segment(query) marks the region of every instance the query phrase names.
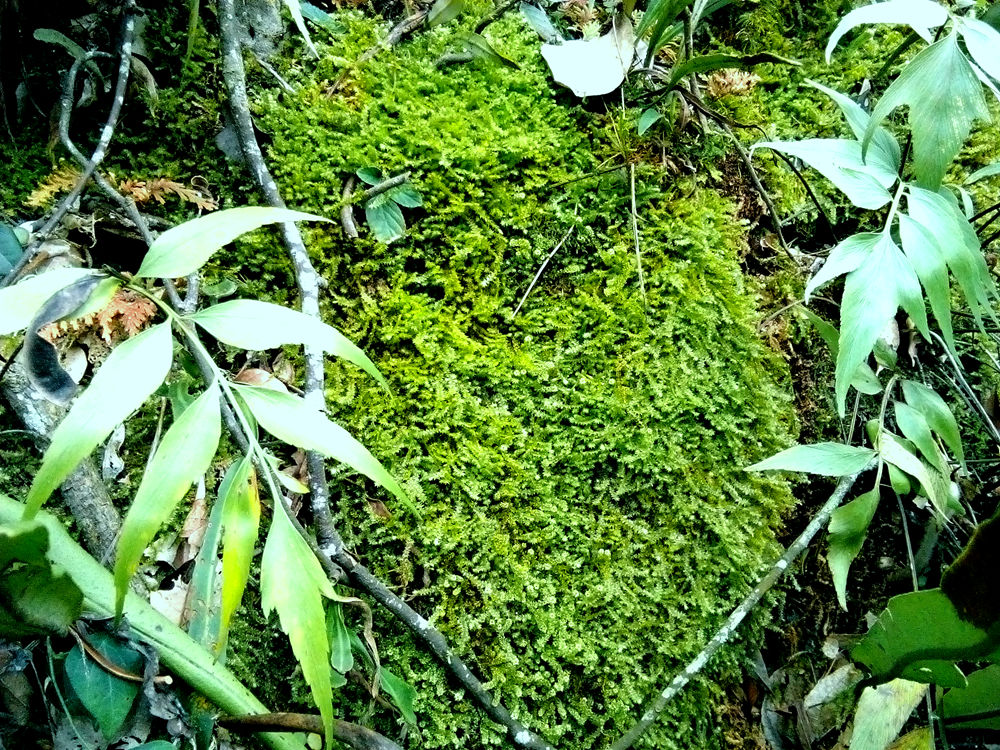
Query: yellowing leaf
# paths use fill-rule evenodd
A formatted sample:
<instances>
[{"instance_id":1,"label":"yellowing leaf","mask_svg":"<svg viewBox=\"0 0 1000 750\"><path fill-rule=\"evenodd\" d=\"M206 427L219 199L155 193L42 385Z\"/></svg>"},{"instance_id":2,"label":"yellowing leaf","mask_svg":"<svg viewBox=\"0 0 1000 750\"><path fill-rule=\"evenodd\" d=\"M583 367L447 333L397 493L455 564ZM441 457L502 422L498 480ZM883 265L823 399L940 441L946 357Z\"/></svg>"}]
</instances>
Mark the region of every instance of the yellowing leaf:
<instances>
[{"instance_id":1,"label":"yellowing leaf","mask_svg":"<svg viewBox=\"0 0 1000 750\"><path fill-rule=\"evenodd\" d=\"M239 605L249 577L254 547L257 537L260 513L260 504L255 472L249 458L245 457L229 468L219 490L218 502L223 505L223 565L220 645L225 642L232 617Z\"/></svg>"}]
</instances>

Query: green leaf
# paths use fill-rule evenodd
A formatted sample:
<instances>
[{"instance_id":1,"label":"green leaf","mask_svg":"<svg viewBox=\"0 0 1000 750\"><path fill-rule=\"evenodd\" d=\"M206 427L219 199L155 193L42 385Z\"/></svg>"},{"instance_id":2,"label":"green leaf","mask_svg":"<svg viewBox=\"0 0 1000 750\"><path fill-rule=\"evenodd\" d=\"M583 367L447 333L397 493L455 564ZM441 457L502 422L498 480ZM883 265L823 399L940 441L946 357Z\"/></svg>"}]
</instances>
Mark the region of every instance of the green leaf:
<instances>
[{"instance_id":1,"label":"green leaf","mask_svg":"<svg viewBox=\"0 0 1000 750\"><path fill-rule=\"evenodd\" d=\"M895 466L891 464L886 464L890 479L890 483L895 493L901 496L909 495L912 490L912 484L907 474L903 472Z\"/></svg>"},{"instance_id":2,"label":"green leaf","mask_svg":"<svg viewBox=\"0 0 1000 750\"><path fill-rule=\"evenodd\" d=\"M46 528L36 522L0 524L0 636L7 638L34 637L55 632L62 634L81 616L83 597L81 591L66 573L56 568L48 559L49 536Z\"/></svg>"},{"instance_id":3,"label":"green leaf","mask_svg":"<svg viewBox=\"0 0 1000 750\"><path fill-rule=\"evenodd\" d=\"M218 593L219 589L218 554L222 535L223 505L221 501L216 501L212 506L202 540L201 546L196 555L186 600L190 613L186 629L190 636L206 649L219 656L221 661L224 657L225 637L221 623L221 608Z\"/></svg>"},{"instance_id":4,"label":"green leaf","mask_svg":"<svg viewBox=\"0 0 1000 750\"><path fill-rule=\"evenodd\" d=\"M365 168L361 168L356 171L356 175L363 181L369 185L373 186L382 181L382 171L373 167L367 167Z\"/></svg>"},{"instance_id":5,"label":"green leaf","mask_svg":"<svg viewBox=\"0 0 1000 750\"><path fill-rule=\"evenodd\" d=\"M866 163L863 155L862 146L858 141L845 139L807 139L802 141L784 142L764 142L756 144L754 148L770 148L801 159L828 179L849 198L854 205L867 209L877 209L889 203L893 199L887 188L893 185L897 178L896 172L877 165L873 159Z\"/></svg>"},{"instance_id":6,"label":"green leaf","mask_svg":"<svg viewBox=\"0 0 1000 750\"><path fill-rule=\"evenodd\" d=\"M423 206L422 195L408 183L405 183L386 192L387 197L399 205L404 207L413 208Z\"/></svg>"},{"instance_id":7,"label":"green leaf","mask_svg":"<svg viewBox=\"0 0 1000 750\"><path fill-rule=\"evenodd\" d=\"M810 279L805 288L804 299L807 304L813 292L835 278L853 271L872 253L874 248L882 237L882 233L859 233L842 241L832 249L827 259L817 273Z\"/></svg>"},{"instance_id":8,"label":"green leaf","mask_svg":"<svg viewBox=\"0 0 1000 750\"><path fill-rule=\"evenodd\" d=\"M428 25L432 27L450 22L459 16L465 8L466 4L466 0L436 0L429 11L427 19Z\"/></svg>"},{"instance_id":9,"label":"green leaf","mask_svg":"<svg viewBox=\"0 0 1000 750\"><path fill-rule=\"evenodd\" d=\"M901 156L899 144L885 128L877 126L864 162L877 165L879 169L898 174ZM859 142L863 139L871 119L871 115L849 96L814 81L807 80L806 83L827 95L838 105L845 117L855 137Z\"/></svg>"},{"instance_id":10,"label":"green leaf","mask_svg":"<svg viewBox=\"0 0 1000 750\"><path fill-rule=\"evenodd\" d=\"M648 108L641 113L638 123L638 133L640 136L645 134L662 116L655 108Z\"/></svg>"},{"instance_id":11,"label":"green leaf","mask_svg":"<svg viewBox=\"0 0 1000 750\"><path fill-rule=\"evenodd\" d=\"M846 611L846 585L850 565L862 548L869 527L879 503L879 492L877 488L865 493L848 503L834 510L829 523L829 543L830 547L827 557L839 603L842 608Z\"/></svg>"},{"instance_id":12,"label":"green leaf","mask_svg":"<svg viewBox=\"0 0 1000 750\"><path fill-rule=\"evenodd\" d=\"M930 428L924 416L917 410L902 402L895 402L894 408L897 425L904 436L912 442L920 452L925 460L942 475L948 475L949 471L946 459L935 441Z\"/></svg>"},{"instance_id":13,"label":"green leaf","mask_svg":"<svg viewBox=\"0 0 1000 750\"><path fill-rule=\"evenodd\" d=\"M368 202L365 207L366 219L376 240L384 244L390 244L394 241L405 236L405 221L400 207L392 200L377 201L381 196L376 196L376 198Z\"/></svg>"},{"instance_id":14,"label":"green leaf","mask_svg":"<svg viewBox=\"0 0 1000 750\"><path fill-rule=\"evenodd\" d=\"M957 35L953 33L918 53L885 92L875 108L864 138L865 148L877 128L897 107L909 106L909 123L913 138L914 170L919 184L927 189L936 190L949 166L968 137L974 120L989 121L989 114L979 79L958 45Z\"/></svg>"},{"instance_id":15,"label":"green leaf","mask_svg":"<svg viewBox=\"0 0 1000 750\"><path fill-rule=\"evenodd\" d=\"M798 66L800 62L769 53L761 53L752 55L742 56L718 53L691 57L675 65L668 80L667 88L672 88L689 76L724 69L749 69L757 65L768 63Z\"/></svg>"},{"instance_id":16,"label":"green leaf","mask_svg":"<svg viewBox=\"0 0 1000 750\"><path fill-rule=\"evenodd\" d=\"M330 644L330 662L332 669L341 674L345 674L353 668L354 662L351 646L350 633L344 621L342 607L338 602L333 602L328 605L327 612L327 627Z\"/></svg>"},{"instance_id":17,"label":"green leaf","mask_svg":"<svg viewBox=\"0 0 1000 750\"><path fill-rule=\"evenodd\" d=\"M976 63L987 75L996 80L1000 80L1000 57L997 52L1000 48L1000 33L990 25L982 21L971 18L961 18L958 23L958 30L965 42L968 51Z\"/></svg>"},{"instance_id":18,"label":"green leaf","mask_svg":"<svg viewBox=\"0 0 1000 750\"><path fill-rule=\"evenodd\" d=\"M839 415L844 416L847 390L859 364L866 361L882 332L901 306L909 314L920 332L929 339L925 309L918 278L906 259L889 234L885 232L877 235L868 235L865 242L871 246L870 253L855 270L848 274L842 298L840 347L836 365L836 402Z\"/></svg>"},{"instance_id":19,"label":"green leaf","mask_svg":"<svg viewBox=\"0 0 1000 750\"><path fill-rule=\"evenodd\" d=\"M995 162L976 171L966 178L965 183L966 185L971 184L979 180L989 177L995 176L1000 173L1000 162Z\"/></svg>"},{"instance_id":20,"label":"green leaf","mask_svg":"<svg viewBox=\"0 0 1000 750\"><path fill-rule=\"evenodd\" d=\"M410 685L383 667L379 667L379 681L385 692L399 709L405 721L412 726L416 725L416 716L413 709L413 704L416 697L416 690Z\"/></svg>"},{"instance_id":21,"label":"green leaf","mask_svg":"<svg viewBox=\"0 0 1000 750\"><path fill-rule=\"evenodd\" d=\"M962 620L949 599L939 588L894 596L864 638L851 650L851 658L867 667L875 679L883 681L897 677L927 683L935 683L944 687L965 687L966 681L955 665L955 661L975 661L985 657L995 650L998 641L982 630Z\"/></svg>"},{"instance_id":22,"label":"green leaf","mask_svg":"<svg viewBox=\"0 0 1000 750\"><path fill-rule=\"evenodd\" d=\"M645 67L649 67L655 55L663 45L679 34L683 27L678 18L681 12L691 4L694 0L651 0L640 21L635 33L636 38L641 38L647 30L651 30L646 58L644 62Z\"/></svg>"},{"instance_id":23,"label":"green leaf","mask_svg":"<svg viewBox=\"0 0 1000 750\"><path fill-rule=\"evenodd\" d=\"M94 376L90 385L78 398L67 415L53 432L41 466L28 492L25 519L30 520L49 496L96 446L108 437L113 429L139 407L162 382L168 373L172 357L172 340L169 323L161 323L124 342L114 349Z\"/></svg>"},{"instance_id":24,"label":"green leaf","mask_svg":"<svg viewBox=\"0 0 1000 750\"><path fill-rule=\"evenodd\" d=\"M330 14L309 2L300 1L299 6L303 17L333 34L337 34L344 33L346 30L342 23Z\"/></svg>"},{"instance_id":25,"label":"green leaf","mask_svg":"<svg viewBox=\"0 0 1000 750\"><path fill-rule=\"evenodd\" d=\"M138 566L144 551L159 529L171 516L178 504L192 486L208 469L217 449L221 432L219 384L214 382L187 408L165 433L143 476L133 501L123 522L118 545L114 572L117 596L115 616L120 617L129 583Z\"/></svg>"},{"instance_id":26,"label":"green leaf","mask_svg":"<svg viewBox=\"0 0 1000 750\"><path fill-rule=\"evenodd\" d=\"M312 42L300 7L299 0L284 0L284 4L288 9L298 30L302 36L307 47L314 57L319 57L319 54Z\"/></svg>"},{"instance_id":27,"label":"green leaf","mask_svg":"<svg viewBox=\"0 0 1000 750\"><path fill-rule=\"evenodd\" d=\"M329 650L322 597L335 598L332 585L308 546L295 530L286 515L283 507L278 506L275 510L263 553L261 564L261 602L265 617L276 610L283 631L288 635L295 656L301 667L303 676L321 713L325 729L326 747L332 746L333 713Z\"/></svg>"},{"instance_id":28,"label":"green leaf","mask_svg":"<svg viewBox=\"0 0 1000 750\"><path fill-rule=\"evenodd\" d=\"M896 679L875 688L866 687L859 700L855 714L850 744L851 750L885 750L892 741L896 738L927 691L927 684L901 679Z\"/></svg>"},{"instance_id":29,"label":"green leaf","mask_svg":"<svg viewBox=\"0 0 1000 750\"><path fill-rule=\"evenodd\" d=\"M488 40L480 34L473 32L463 32L459 37L469 53L475 58L484 59L494 63L499 63L507 67L514 69L519 69L517 63L499 54Z\"/></svg>"},{"instance_id":30,"label":"green leaf","mask_svg":"<svg viewBox=\"0 0 1000 750\"><path fill-rule=\"evenodd\" d=\"M279 305L253 300L234 300L214 305L189 317L216 338L232 346L255 351L270 349L287 344L303 344L340 357L359 367L370 375L388 391L388 384L371 360L354 344L334 328L311 316Z\"/></svg>"},{"instance_id":31,"label":"green leaf","mask_svg":"<svg viewBox=\"0 0 1000 750\"><path fill-rule=\"evenodd\" d=\"M939 245L936 237L921 224L906 214L901 212L897 214L902 249L920 281L929 304L947 345L955 353L955 346L951 314L951 304L949 278L945 251Z\"/></svg>"},{"instance_id":32,"label":"green leaf","mask_svg":"<svg viewBox=\"0 0 1000 750\"><path fill-rule=\"evenodd\" d=\"M305 220L328 221L326 218L292 210L258 206L227 209L214 212L183 223L161 234L151 245L137 273L136 277L171 278L183 277L197 270L219 249L241 235L267 224Z\"/></svg>"},{"instance_id":33,"label":"green leaf","mask_svg":"<svg viewBox=\"0 0 1000 750\"><path fill-rule=\"evenodd\" d=\"M266 389L236 385L236 391L262 427L280 440L305 450L313 450L343 463L368 477L389 491L416 514L416 509L397 482L371 454L343 428L327 419L325 415L313 408L299 397Z\"/></svg>"},{"instance_id":34,"label":"green leaf","mask_svg":"<svg viewBox=\"0 0 1000 750\"><path fill-rule=\"evenodd\" d=\"M78 643L69 653L64 664L66 676L76 695L87 710L96 720L104 738L112 740L120 730L139 692L140 684L125 680L108 672L81 649ZM105 633L93 632L88 637L90 644L109 662L124 671L141 675L143 668L143 658L139 653Z\"/></svg>"},{"instance_id":35,"label":"green leaf","mask_svg":"<svg viewBox=\"0 0 1000 750\"><path fill-rule=\"evenodd\" d=\"M245 457L229 468L219 489L218 502L223 508L223 565L220 645L225 643L232 619L242 599L250 573L259 526L260 504L255 472L249 457Z\"/></svg>"},{"instance_id":36,"label":"green leaf","mask_svg":"<svg viewBox=\"0 0 1000 750\"><path fill-rule=\"evenodd\" d=\"M173 744L164 740L157 740L149 742L134 746L130 750L177 750L176 746Z\"/></svg>"},{"instance_id":37,"label":"green leaf","mask_svg":"<svg viewBox=\"0 0 1000 750\"><path fill-rule=\"evenodd\" d=\"M975 671L968 675L966 688L953 688L945 692L939 704L939 710L948 723L949 728L964 729L1000 729L1000 716L997 712L1000 704L1000 665L994 664L982 669ZM972 717L993 713L992 717L976 719Z\"/></svg>"},{"instance_id":38,"label":"green leaf","mask_svg":"<svg viewBox=\"0 0 1000 750\"><path fill-rule=\"evenodd\" d=\"M544 42L549 43L557 43L562 41L562 36L552 23L545 11L530 3L524 2L520 2L520 11L528 23Z\"/></svg>"},{"instance_id":39,"label":"green leaf","mask_svg":"<svg viewBox=\"0 0 1000 750\"><path fill-rule=\"evenodd\" d=\"M936 470L926 465L897 438L890 433L883 431L878 439L879 454L886 462L895 466L916 479L923 488L934 507L946 518L950 512L950 484L948 478Z\"/></svg>"},{"instance_id":40,"label":"green leaf","mask_svg":"<svg viewBox=\"0 0 1000 750\"><path fill-rule=\"evenodd\" d=\"M7 274L20 259L24 252L24 248L13 228L6 224L0 222L0 274Z\"/></svg>"},{"instance_id":41,"label":"green leaf","mask_svg":"<svg viewBox=\"0 0 1000 750\"><path fill-rule=\"evenodd\" d=\"M902 390L907 404L922 415L930 427L945 444L958 462L964 466L964 453L960 434L956 419L950 409L941 397L933 390L919 382L904 379L902 383Z\"/></svg>"},{"instance_id":42,"label":"green leaf","mask_svg":"<svg viewBox=\"0 0 1000 750\"><path fill-rule=\"evenodd\" d=\"M889 0L860 7L850 12L841 19L830 38L825 51L826 59L829 64L833 52L840 40L848 31L862 24L892 24L909 26L926 41L930 42L933 37L931 30L944 24L948 17L946 10L936 2L929 0Z\"/></svg>"},{"instance_id":43,"label":"green leaf","mask_svg":"<svg viewBox=\"0 0 1000 750\"><path fill-rule=\"evenodd\" d=\"M28 278L12 286L0 289L0 335L7 335L26 328L41 307L58 291L85 278L96 275L92 269L70 268L61 268Z\"/></svg>"},{"instance_id":44,"label":"green leaf","mask_svg":"<svg viewBox=\"0 0 1000 750\"><path fill-rule=\"evenodd\" d=\"M33 35L36 40L63 47L75 60L84 60L88 57L86 51L77 43L69 38L63 33L51 28L39 28L34 31ZM99 67L93 59L88 59L85 64L88 71L94 76L95 80L100 82L105 91L109 90L108 85L100 71Z\"/></svg>"},{"instance_id":45,"label":"green leaf","mask_svg":"<svg viewBox=\"0 0 1000 750\"><path fill-rule=\"evenodd\" d=\"M838 443L827 442L815 444L794 446L747 468L747 471L779 470L811 473L826 476L848 476L861 471L870 465L877 454L870 449L846 445Z\"/></svg>"}]
</instances>

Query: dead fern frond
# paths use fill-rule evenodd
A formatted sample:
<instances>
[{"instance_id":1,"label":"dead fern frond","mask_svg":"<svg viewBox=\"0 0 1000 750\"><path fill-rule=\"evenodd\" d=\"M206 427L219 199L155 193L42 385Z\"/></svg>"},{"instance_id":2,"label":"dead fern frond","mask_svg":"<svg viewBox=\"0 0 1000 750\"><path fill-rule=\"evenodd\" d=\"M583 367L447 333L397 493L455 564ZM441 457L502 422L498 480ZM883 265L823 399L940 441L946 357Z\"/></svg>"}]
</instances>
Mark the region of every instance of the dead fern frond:
<instances>
[{"instance_id":1,"label":"dead fern frond","mask_svg":"<svg viewBox=\"0 0 1000 750\"><path fill-rule=\"evenodd\" d=\"M218 205L207 191L185 186L181 183L165 178L157 178L150 181L126 179L118 183L118 187L121 192L129 196L138 204L146 203L153 199L160 204L165 204L167 195L173 195L186 202L192 203L204 211L212 211L217 209Z\"/></svg>"},{"instance_id":2,"label":"dead fern frond","mask_svg":"<svg viewBox=\"0 0 1000 750\"><path fill-rule=\"evenodd\" d=\"M81 172L75 167L68 164L61 164L32 191L24 202L25 206L38 209L47 207L57 195L70 191L74 187L81 176Z\"/></svg>"}]
</instances>

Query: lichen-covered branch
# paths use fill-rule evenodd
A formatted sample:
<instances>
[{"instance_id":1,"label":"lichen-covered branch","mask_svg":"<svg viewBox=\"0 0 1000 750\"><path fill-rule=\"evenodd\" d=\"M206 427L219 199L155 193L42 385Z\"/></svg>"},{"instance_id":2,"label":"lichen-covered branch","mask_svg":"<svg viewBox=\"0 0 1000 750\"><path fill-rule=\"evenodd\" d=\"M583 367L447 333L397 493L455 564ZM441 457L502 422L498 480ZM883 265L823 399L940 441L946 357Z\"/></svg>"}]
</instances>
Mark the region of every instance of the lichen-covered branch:
<instances>
[{"instance_id":1,"label":"lichen-covered branch","mask_svg":"<svg viewBox=\"0 0 1000 750\"><path fill-rule=\"evenodd\" d=\"M861 472L841 479L831 496L799 536L787 549L739 606L735 608L723 625L701 651L667 686L655 699L637 722L620 738L611 745L609 750L628 750L654 724L669 702L701 671L720 648L726 644L737 628L758 603L809 545L817 532L827 524L832 513L839 506L858 478Z\"/></svg>"}]
</instances>

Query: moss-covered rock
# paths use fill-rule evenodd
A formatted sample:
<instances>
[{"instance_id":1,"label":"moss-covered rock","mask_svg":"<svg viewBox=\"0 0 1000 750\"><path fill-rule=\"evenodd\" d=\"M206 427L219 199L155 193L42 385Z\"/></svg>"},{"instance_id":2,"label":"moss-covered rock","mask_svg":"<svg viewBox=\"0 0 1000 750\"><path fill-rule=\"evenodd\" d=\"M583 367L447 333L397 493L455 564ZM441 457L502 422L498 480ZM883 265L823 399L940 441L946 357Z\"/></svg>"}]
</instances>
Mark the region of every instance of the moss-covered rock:
<instances>
[{"instance_id":1,"label":"moss-covered rock","mask_svg":"<svg viewBox=\"0 0 1000 750\"><path fill-rule=\"evenodd\" d=\"M343 94L329 95L329 83L359 50L355 40L322 45L315 78L296 63L282 71L297 85L296 94L265 95L257 103L261 128L270 135L269 159L290 203L336 217L343 180L361 166L411 172L425 207L408 211L409 237L393 245L345 241L338 228L308 230L316 266L329 282L325 301L330 319L365 347L394 387L391 400L352 368L330 368L331 411L406 484L422 514L419 520L393 505L391 520L369 509L380 493L347 474L335 475L333 487L343 531L358 555L437 625L506 705L563 748L591 747L624 731L652 689L696 651L776 550L772 533L792 500L784 485L744 473L743 467L787 443L792 425L782 365L757 341L753 303L739 268L745 233L728 202L693 178L675 180L642 163L636 169L642 279L637 275L627 170L603 171L622 163L623 136L608 116L588 115L549 83L534 42L512 18L491 33L501 53L520 62L520 70L479 64L441 69L433 63L451 40L444 29L382 55L353 74ZM417 688L420 729L408 736L412 748L477 748L499 745L502 734L467 701L431 656L380 614L379 639L385 660ZM645 740L648 747L708 747L719 743L704 683L678 701L668 720ZM261 233L229 258L249 279L273 273L274 242ZM575 227L516 318L512 313L539 266L571 225ZM345 39L370 38L360 18L344 15Z\"/></svg>"}]
</instances>

